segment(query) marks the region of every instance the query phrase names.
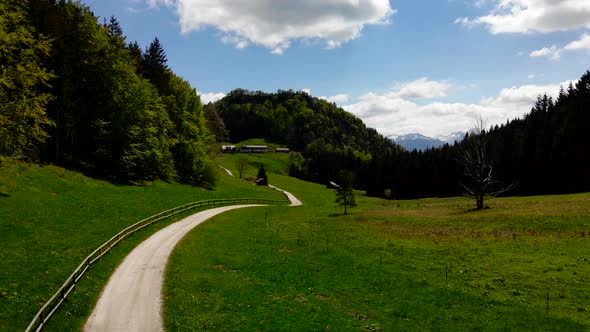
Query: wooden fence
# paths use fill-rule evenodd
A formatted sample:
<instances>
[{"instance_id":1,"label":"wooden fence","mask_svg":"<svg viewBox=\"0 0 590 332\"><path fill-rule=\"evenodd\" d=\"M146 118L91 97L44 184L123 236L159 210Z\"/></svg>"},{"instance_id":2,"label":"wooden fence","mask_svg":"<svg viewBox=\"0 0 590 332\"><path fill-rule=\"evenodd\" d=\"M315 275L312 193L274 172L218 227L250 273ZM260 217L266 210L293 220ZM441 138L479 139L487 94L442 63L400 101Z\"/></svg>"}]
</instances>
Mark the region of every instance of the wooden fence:
<instances>
[{"instance_id":1,"label":"wooden fence","mask_svg":"<svg viewBox=\"0 0 590 332\"><path fill-rule=\"evenodd\" d=\"M273 200L250 198L242 198L238 199L219 199L207 200L190 203L164 211L144 219L124 229L104 243L83 260L82 262L59 289L41 308L27 327L26 332L35 331L41 331L47 323L50 318L56 311L75 287L86 271L99 259L106 254L119 242L141 229L156 222L170 217L179 213L199 207L212 206L223 206L237 204L285 204L289 202L288 200L281 201Z\"/></svg>"}]
</instances>

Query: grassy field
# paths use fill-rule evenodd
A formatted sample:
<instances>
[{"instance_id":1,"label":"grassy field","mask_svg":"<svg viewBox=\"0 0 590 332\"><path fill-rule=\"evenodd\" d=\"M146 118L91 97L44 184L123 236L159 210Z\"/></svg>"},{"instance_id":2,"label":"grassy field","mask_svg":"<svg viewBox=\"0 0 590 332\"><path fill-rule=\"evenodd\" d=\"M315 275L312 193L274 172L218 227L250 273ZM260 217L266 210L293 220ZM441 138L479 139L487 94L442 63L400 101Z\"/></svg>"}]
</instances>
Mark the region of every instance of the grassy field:
<instances>
[{"instance_id":1,"label":"grassy field","mask_svg":"<svg viewBox=\"0 0 590 332\"><path fill-rule=\"evenodd\" d=\"M219 158L220 164L232 171L234 175L239 177L239 173L237 167L238 160L241 158L246 158L250 164L248 168L247 174L243 174L243 177L255 177L258 169L263 164L267 173L283 174L288 175L289 157L289 153L283 153L269 152L267 153L246 153L220 154ZM267 145L272 152L275 147L283 147L280 145L270 143L262 139L252 139L235 144L237 148L247 144L252 145Z\"/></svg>"},{"instance_id":2,"label":"grassy field","mask_svg":"<svg viewBox=\"0 0 590 332\"><path fill-rule=\"evenodd\" d=\"M274 207L234 211L221 215L193 230L176 248L168 268L165 289L165 320L168 330L335 330L482 330L497 329L520 330L589 330L590 324L590 194L494 199L489 201L490 210L469 212L472 202L463 198L387 201L358 196L359 207L345 217L334 202L334 193L322 187L280 175L269 174L269 182L293 193L305 203L300 208ZM224 156L223 164L232 170L235 155ZM255 175L255 167L249 167L246 173Z\"/></svg>"},{"instance_id":3,"label":"grassy field","mask_svg":"<svg viewBox=\"0 0 590 332\"><path fill-rule=\"evenodd\" d=\"M42 167L22 164L14 164L0 169L0 259L0 331L23 330L43 303L53 294L82 260L93 250L117 232L136 221L161 211L193 201L216 198L255 197L273 199L284 199L283 195L267 188L257 187L230 177L221 177L216 190L208 190L174 183L156 182L141 186L122 186L88 178L80 174L51 166ZM53 324L57 330L77 329L93 303L112 270L132 247L164 224L149 228L125 242L111 255L107 256L86 278L94 281L80 284L79 291L65 307L71 306L60 312L66 318L55 320L64 324ZM67 321L66 317L78 317L72 322Z\"/></svg>"}]
</instances>

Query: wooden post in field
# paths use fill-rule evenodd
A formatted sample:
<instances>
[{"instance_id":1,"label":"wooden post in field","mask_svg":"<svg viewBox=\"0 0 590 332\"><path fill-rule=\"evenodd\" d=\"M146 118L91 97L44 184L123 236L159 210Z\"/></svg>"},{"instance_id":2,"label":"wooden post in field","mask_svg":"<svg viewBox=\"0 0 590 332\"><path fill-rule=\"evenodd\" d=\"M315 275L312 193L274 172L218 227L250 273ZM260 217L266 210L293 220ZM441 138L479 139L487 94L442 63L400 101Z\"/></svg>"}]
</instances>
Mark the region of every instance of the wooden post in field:
<instances>
[{"instance_id":1,"label":"wooden post in field","mask_svg":"<svg viewBox=\"0 0 590 332\"><path fill-rule=\"evenodd\" d=\"M548 314L549 308L549 288L547 288L546 299L546 314Z\"/></svg>"}]
</instances>

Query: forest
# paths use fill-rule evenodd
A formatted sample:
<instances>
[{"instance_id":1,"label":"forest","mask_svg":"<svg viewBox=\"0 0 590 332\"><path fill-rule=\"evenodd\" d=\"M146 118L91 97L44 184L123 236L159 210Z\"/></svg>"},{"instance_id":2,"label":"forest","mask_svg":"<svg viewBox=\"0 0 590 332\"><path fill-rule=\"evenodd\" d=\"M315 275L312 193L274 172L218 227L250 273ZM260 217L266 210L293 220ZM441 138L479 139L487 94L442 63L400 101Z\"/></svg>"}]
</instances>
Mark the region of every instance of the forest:
<instances>
[{"instance_id":1,"label":"forest","mask_svg":"<svg viewBox=\"0 0 590 332\"><path fill-rule=\"evenodd\" d=\"M164 49L156 37L144 51L136 42L128 43L117 20L113 17L101 23L89 8L77 2L61 0L8 0L0 2L0 41L2 48L0 59L3 74L0 80L0 154L3 158L22 159L34 162L54 164L83 171L88 174L114 181L135 183L139 181L160 179L209 186L213 180L209 154L213 140L206 126L202 105L195 89L168 67Z\"/></svg>"},{"instance_id":2,"label":"forest","mask_svg":"<svg viewBox=\"0 0 590 332\"><path fill-rule=\"evenodd\" d=\"M590 191L590 176L587 170L587 131L590 120L590 72L584 73L578 82L562 89L556 99L541 95L526 116L470 134L461 142L423 151L407 151L338 106L300 91L280 90L274 93L236 89L217 102L203 106L195 89L168 67L164 47L156 37L144 50L137 42L128 42L116 18L100 21L89 8L77 2L62 0L7 0L0 3L0 67L0 163L18 159L44 164L55 164L113 181L132 184L159 179L205 186L214 185L212 158L215 142L237 142L251 138L262 138L291 147L289 172L292 176L319 183L335 180L342 169L353 172L355 186L373 196L387 196L400 199L464 194L463 185L469 182L461 158L475 140L482 142L497 185L510 187L509 195L553 194Z\"/></svg>"},{"instance_id":3,"label":"forest","mask_svg":"<svg viewBox=\"0 0 590 332\"><path fill-rule=\"evenodd\" d=\"M590 191L590 176L587 170L586 157L589 153L586 136L590 117L590 72L585 72L577 83L561 89L556 100L546 95L539 96L529 113L522 118L467 134L462 142L422 151L407 151L363 124L361 120L333 104L300 91L280 91L276 93L252 92L240 89L233 91L216 103L205 106L220 115L231 140L235 142L254 137L263 137L269 140L285 144L295 151L291 157L290 175L323 184L335 179L340 169L350 169L355 175L355 187L366 190L369 195L384 196L386 191L398 199L425 197L462 195L464 191L462 184L469 182L461 162L462 156L476 140L484 142L486 154L498 186L510 187L509 195L553 194Z\"/></svg>"}]
</instances>

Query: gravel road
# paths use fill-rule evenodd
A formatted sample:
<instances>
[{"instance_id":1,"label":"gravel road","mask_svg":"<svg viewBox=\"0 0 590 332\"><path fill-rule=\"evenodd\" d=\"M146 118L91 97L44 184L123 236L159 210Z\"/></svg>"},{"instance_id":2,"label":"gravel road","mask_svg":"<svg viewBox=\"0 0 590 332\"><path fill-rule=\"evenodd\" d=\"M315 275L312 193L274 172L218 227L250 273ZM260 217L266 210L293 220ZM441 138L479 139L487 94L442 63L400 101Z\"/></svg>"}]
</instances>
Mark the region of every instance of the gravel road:
<instances>
[{"instance_id":1,"label":"gravel road","mask_svg":"<svg viewBox=\"0 0 590 332\"><path fill-rule=\"evenodd\" d=\"M162 316L162 292L166 265L169 257L176 244L192 229L204 221L216 215L229 210L258 206L262 205L237 205L210 209L197 213L173 224L159 231L143 242L130 253L114 272L103 291L90 317L84 327L84 331L139 331L143 332L164 330Z\"/></svg>"}]
</instances>

